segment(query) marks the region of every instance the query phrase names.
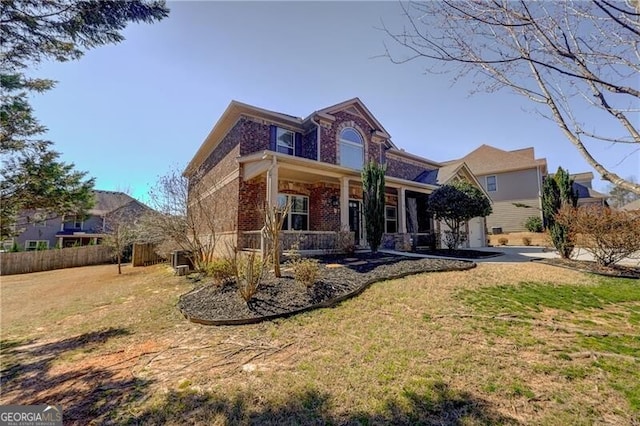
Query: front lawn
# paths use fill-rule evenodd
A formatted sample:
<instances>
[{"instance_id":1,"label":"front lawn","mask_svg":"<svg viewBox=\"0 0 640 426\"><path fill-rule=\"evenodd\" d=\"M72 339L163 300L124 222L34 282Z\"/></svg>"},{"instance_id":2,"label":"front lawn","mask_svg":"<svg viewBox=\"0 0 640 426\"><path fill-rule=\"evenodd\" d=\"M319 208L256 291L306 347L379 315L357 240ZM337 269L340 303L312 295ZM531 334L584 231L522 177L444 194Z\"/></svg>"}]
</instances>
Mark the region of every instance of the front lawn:
<instances>
[{"instance_id":1,"label":"front lawn","mask_svg":"<svg viewBox=\"0 0 640 426\"><path fill-rule=\"evenodd\" d=\"M28 313L21 314L19 277L2 277L2 404L62 403L66 424L108 423L127 424L408 424L632 424L640 422L639 389L640 297L637 280L605 278L529 262L518 264L481 264L472 270L418 275L374 284L363 293L336 306L270 322L243 326L207 327L188 322L177 312L176 301L192 284L161 266L125 270L124 279L112 279L102 288L91 273L101 267L81 268L88 292L80 286L67 288L62 303L30 303ZM30 278L29 289L41 285L55 293L55 282L64 283L64 271L50 271Z\"/></svg>"}]
</instances>

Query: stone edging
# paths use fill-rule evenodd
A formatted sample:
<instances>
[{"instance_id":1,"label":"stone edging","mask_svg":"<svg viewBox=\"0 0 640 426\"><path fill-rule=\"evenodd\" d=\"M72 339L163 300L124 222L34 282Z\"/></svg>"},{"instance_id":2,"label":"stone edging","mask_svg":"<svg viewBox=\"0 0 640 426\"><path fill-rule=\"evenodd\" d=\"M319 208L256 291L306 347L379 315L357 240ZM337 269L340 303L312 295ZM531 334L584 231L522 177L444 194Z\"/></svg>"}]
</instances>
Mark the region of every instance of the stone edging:
<instances>
[{"instance_id":1,"label":"stone edging","mask_svg":"<svg viewBox=\"0 0 640 426\"><path fill-rule=\"evenodd\" d=\"M374 279L366 281L362 286L351 292L323 302L292 311L276 314L250 318L210 320L192 317L187 314L181 309L179 309L183 316L188 320L194 323L205 325L242 325L253 324L264 321L268 321L295 315L312 310L323 308L333 307L341 302L360 294L371 285L377 282L385 281L403 278L412 275L433 272L440 272L463 271L473 269L478 265L474 262L465 260L463 262L469 263L468 267L462 268L455 268L432 271L427 271L407 272L393 275L376 280ZM181 301L183 296L190 293L190 291L180 296L178 303Z\"/></svg>"},{"instance_id":2,"label":"stone edging","mask_svg":"<svg viewBox=\"0 0 640 426\"><path fill-rule=\"evenodd\" d=\"M640 277L631 275L617 274L603 272L599 272L587 269L549 262L545 259L541 258L532 259L533 262L541 263L546 265L558 267L570 270L602 276L612 278L635 279L640 279Z\"/></svg>"}]
</instances>

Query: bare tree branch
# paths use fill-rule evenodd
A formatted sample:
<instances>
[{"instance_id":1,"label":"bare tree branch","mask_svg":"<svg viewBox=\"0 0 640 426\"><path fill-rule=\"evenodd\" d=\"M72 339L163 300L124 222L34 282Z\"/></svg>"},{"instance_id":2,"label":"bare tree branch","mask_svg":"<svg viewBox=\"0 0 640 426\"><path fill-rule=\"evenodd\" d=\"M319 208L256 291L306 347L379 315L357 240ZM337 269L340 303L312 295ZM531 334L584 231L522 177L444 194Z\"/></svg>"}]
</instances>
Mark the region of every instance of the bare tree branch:
<instances>
[{"instance_id":1,"label":"bare tree branch","mask_svg":"<svg viewBox=\"0 0 640 426\"><path fill-rule=\"evenodd\" d=\"M385 45L384 54L394 63L404 63L421 59L429 72L455 71L454 82L467 75L475 76L476 91L483 90L489 92L507 88L545 107L553 120L586 161L605 179L620 187L640 194L640 185L626 180L602 165L589 151L581 138L623 145L640 144L640 133L637 127L637 114L640 95L637 76L640 71L640 13L635 5L598 0L591 2L571 1L547 3L541 2L486 0L445 0L436 2L400 4L408 26L399 31L394 31L383 23L381 28L394 43L393 47ZM604 126L608 119L616 136L605 134L595 126ZM597 122L592 121L594 112L602 112ZM587 132L584 127L587 121L594 128Z\"/></svg>"}]
</instances>

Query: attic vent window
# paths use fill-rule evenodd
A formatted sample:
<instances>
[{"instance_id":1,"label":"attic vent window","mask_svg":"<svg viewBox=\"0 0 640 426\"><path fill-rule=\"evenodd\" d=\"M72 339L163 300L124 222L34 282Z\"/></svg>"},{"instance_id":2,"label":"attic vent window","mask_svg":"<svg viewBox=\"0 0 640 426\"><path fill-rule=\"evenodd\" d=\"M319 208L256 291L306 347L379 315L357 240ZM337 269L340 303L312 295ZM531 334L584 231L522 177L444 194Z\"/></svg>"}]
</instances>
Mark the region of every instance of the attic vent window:
<instances>
[{"instance_id":1,"label":"attic vent window","mask_svg":"<svg viewBox=\"0 0 640 426\"><path fill-rule=\"evenodd\" d=\"M355 169L361 169L364 161L364 145L362 136L354 128L346 128L340 132L339 145L340 165Z\"/></svg>"}]
</instances>

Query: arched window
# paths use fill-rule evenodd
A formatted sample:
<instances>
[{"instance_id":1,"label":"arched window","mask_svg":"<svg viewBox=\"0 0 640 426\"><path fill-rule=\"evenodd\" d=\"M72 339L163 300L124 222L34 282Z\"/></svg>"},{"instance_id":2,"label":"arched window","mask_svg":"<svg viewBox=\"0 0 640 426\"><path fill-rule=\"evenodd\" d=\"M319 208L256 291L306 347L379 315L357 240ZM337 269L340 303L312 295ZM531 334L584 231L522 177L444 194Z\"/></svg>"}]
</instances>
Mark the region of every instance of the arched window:
<instances>
[{"instance_id":1,"label":"arched window","mask_svg":"<svg viewBox=\"0 0 640 426\"><path fill-rule=\"evenodd\" d=\"M364 161L364 145L362 136L354 128L346 128L341 131L339 141L339 151L340 165L355 169L361 169Z\"/></svg>"}]
</instances>

